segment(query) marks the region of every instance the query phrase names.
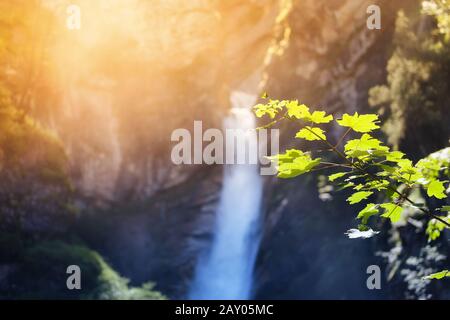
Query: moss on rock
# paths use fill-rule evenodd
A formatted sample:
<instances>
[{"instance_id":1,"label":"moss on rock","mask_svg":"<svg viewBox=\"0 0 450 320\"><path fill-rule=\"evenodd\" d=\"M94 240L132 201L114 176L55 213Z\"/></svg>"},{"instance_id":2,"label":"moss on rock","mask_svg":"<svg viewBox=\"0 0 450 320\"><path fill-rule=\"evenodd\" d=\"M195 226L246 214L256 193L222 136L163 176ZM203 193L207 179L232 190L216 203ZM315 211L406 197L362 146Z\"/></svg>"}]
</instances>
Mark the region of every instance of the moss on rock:
<instances>
[{"instance_id":1,"label":"moss on rock","mask_svg":"<svg viewBox=\"0 0 450 320\"><path fill-rule=\"evenodd\" d=\"M122 277L102 258L100 254L80 244L70 244L59 241L43 241L22 250L20 257L14 257L15 262L9 257L9 265L14 266L14 271L7 276L4 284L0 288L0 297L8 299L96 299L119 300L144 299L165 299L163 295L153 290L153 284L149 283L144 284L140 287L128 287L128 279ZM81 290L69 290L66 285L67 278L71 275L66 273L67 267L71 265L76 265L80 267L81 273ZM1 236L6 240L1 243L13 242L14 238ZM20 244L21 240L14 242ZM12 252L10 248L7 252Z\"/></svg>"}]
</instances>

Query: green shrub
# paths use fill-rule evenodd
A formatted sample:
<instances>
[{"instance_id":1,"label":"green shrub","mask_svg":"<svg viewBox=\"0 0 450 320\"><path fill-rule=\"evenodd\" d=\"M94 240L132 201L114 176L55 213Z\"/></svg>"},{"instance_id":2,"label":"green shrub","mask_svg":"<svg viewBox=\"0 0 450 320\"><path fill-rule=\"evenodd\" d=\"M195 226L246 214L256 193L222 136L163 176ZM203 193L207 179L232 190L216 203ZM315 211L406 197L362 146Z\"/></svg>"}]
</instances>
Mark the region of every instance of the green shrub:
<instances>
[{"instance_id":1,"label":"green shrub","mask_svg":"<svg viewBox=\"0 0 450 320\"><path fill-rule=\"evenodd\" d=\"M46 241L24 249L22 258L20 257L17 269L8 279L8 285L0 290L0 297L11 299L116 299L120 300L139 299L165 299L161 294L152 290L152 284L147 283L139 287L128 287L128 280L122 277L108 265L98 253L81 245L68 244L60 241ZM66 286L66 281L69 276L65 271L69 265L78 265L81 270L81 290L69 290Z\"/></svg>"}]
</instances>

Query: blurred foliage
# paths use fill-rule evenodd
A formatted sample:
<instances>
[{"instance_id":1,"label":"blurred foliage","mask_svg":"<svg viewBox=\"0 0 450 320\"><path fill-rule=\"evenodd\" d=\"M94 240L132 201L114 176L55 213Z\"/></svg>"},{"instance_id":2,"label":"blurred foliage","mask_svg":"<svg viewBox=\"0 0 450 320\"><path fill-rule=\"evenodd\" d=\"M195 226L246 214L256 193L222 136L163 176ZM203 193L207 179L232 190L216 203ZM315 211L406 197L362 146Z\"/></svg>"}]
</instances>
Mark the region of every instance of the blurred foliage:
<instances>
[{"instance_id":1,"label":"blurred foliage","mask_svg":"<svg viewBox=\"0 0 450 320\"><path fill-rule=\"evenodd\" d=\"M422 12L427 15L433 16L436 20L439 33L443 35L446 42L450 41L450 3L446 0L432 0L430 1L423 1L422 6Z\"/></svg>"},{"instance_id":2,"label":"blurred foliage","mask_svg":"<svg viewBox=\"0 0 450 320\"><path fill-rule=\"evenodd\" d=\"M43 95L47 96L49 84L44 74L51 74L48 70L47 42L50 36L49 27L55 19L37 0L19 0L14 2L0 1L0 85L0 230L18 230L30 232L47 232L62 231L69 220L73 218L74 208L72 202L72 187L68 174L68 162L63 145L56 135L40 123L34 116L36 107L47 105L42 100Z\"/></svg>"},{"instance_id":3,"label":"blurred foliage","mask_svg":"<svg viewBox=\"0 0 450 320\"><path fill-rule=\"evenodd\" d=\"M374 87L370 92L370 104L380 109L387 117L386 125L382 128L387 134L390 142L396 147L406 151L414 157L421 157L448 144L450 136L450 116L448 104L448 100L450 73L450 2L443 0L422 1L422 15L417 17L400 12L396 24L395 49L387 68L388 74L387 85ZM448 148L427 156L418 162L422 173L426 179L438 177L449 178L450 155ZM440 214L444 214L441 221L434 219L428 221L426 231L429 241L433 241L439 238L446 227L445 222L450 223L449 206L442 206ZM445 190L444 184L432 183L427 191L427 195L443 194ZM428 279L440 279L443 272L439 272L426 277Z\"/></svg>"},{"instance_id":4,"label":"blurred foliage","mask_svg":"<svg viewBox=\"0 0 450 320\"><path fill-rule=\"evenodd\" d=\"M116 299L120 300L139 299L165 299L162 295L152 289L154 284L148 283L144 284L140 287L128 287L128 280L122 277L110 267L98 253L78 244L69 244L57 240L34 243L27 243L19 236L12 234L1 234L0 239L0 260L13 266L9 276L0 286L0 294L1 298L28 299ZM65 269L70 265L76 265L80 267L81 273L81 290L68 290L66 286L66 280L68 276Z\"/></svg>"},{"instance_id":5,"label":"blurred foliage","mask_svg":"<svg viewBox=\"0 0 450 320\"><path fill-rule=\"evenodd\" d=\"M419 161L421 169L423 173L427 178L431 177L432 179L436 177L442 176L443 178L450 179L450 148L445 148L445 149L438 151ZM431 219L428 223L426 231L429 241L433 241L440 237L442 232L446 227L444 223L435 219ZM450 223L450 206L446 205L439 209L443 215L447 213L447 216L443 219L449 223ZM439 189L442 187L438 185L434 188Z\"/></svg>"},{"instance_id":6,"label":"blurred foliage","mask_svg":"<svg viewBox=\"0 0 450 320\"><path fill-rule=\"evenodd\" d=\"M47 104L42 100L51 98L54 94L53 77L54 73L52 69L50 50L55 33L58 28L52 28L56 22L55 15L38 0L18 0L14 1L0 1L0 63L2 67L0 71L0 99L7 95L14 106L29 113L38 114L37 109L42 113Z\"/></svg>"},{"instance_id":7,"label":"blurred foliage","mask_svg":"<svg viewBox=\"0 0 450 320\"><path fill-rule=\"evenodd\" d=\"M417 159L447 145L450 134L450 116L448 105L448 92L450 92L450 46L449 39L450 3L446 1L434 0L436 1L424 1L422 15L416 16L412 14L407 15L403 12L399 12L396 24L396 32L394 41L395 49L387 67L388 76L386 85L377 86L371 89L369 103L379 109L381 114L387 119L383 128L387 134L390 142L394 146L407 152L412 158Z\"/></svg>"}]
</instances>

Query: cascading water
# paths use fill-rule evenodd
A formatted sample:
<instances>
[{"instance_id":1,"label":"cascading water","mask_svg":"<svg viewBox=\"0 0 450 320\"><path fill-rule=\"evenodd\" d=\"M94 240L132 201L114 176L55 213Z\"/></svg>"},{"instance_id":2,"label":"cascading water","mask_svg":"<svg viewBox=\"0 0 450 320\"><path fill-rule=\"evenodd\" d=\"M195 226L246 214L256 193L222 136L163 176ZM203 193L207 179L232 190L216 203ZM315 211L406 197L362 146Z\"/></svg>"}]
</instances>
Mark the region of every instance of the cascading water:
<instances>
[{"instance_id":1,"label":"cascading water","mask_svg":"<svg viewBox=\"0 0 450 320\"><path fill-rule=\"evenodd\" d=\"M215 233L212 245L208 255L199 260L194 281L190 293L190 299L204 299L245 300L251 297L253 270L259 243L259 221L262 190L262 180L258 170L258 166L253 164L235 164L225 166L223 187L216 215ZM257 97L240 92L235 92L231 98L233 108L230 116L225 119L225 128L249 130L254 129L256 125L255 119L250 109ZM244 139L250 144L251 134L247 134ZM235 150L236 154L250 150Z\"/></svg>"}]
</instances>

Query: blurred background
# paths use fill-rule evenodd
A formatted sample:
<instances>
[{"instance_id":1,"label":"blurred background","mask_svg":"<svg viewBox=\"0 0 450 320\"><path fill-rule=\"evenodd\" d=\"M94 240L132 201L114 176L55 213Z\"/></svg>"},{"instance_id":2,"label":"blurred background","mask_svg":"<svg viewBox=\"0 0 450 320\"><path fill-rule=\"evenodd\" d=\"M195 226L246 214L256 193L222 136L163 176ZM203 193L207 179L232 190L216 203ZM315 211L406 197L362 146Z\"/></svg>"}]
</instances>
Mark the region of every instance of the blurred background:
<instances>
[{"instance_id":1,"label":"blurred background","mask_svg":"<svg viewBox=\"0 0 450 320\"><path fill-rule=\"evenodd\" d=\"M295 99L329 113L379 113L384 123L383 138L415 160L449 146L450 6L443 1L429 1L424 13L422 1L412 0L126 0L0 0L0 297L4 299L38 298L81 299L180 299L199 296L190 294L199 262L211 248L217 229L216 214L227 198L224 188L224 168L220 165L174 165L171 160L171 132L178 127L192 130L194 120L201 120L204 128L221 128L233 105L233 93L240 92L257 98L264 91L276 99ZM378 237L365 240L349 240L343 232L356 225L354 209L344 203L348 193L337 193L325 185L319 174L283 181L271 176L246 185L250 190L260 183L262 192L256 202L258 218L246 241L254 242L247 299L450 299L449 281L434 282L419 280L425 275L449 266L449 233L429 244L423 231L426 220L412 213L396 225L380 223ZM66 289L66 266L78 264L82 271L82 290ZM377 263L382 271L382 290L368 290L366 267ZM374 3L381 8L381 30L367 29L367 8ZM293 138L295 127L281 126L281 149L299 144ZM67 24L70 4L80 8L80 29L70 29ZM237 201L229 210L242 211Z\"/></svg>"}]
</instances>

